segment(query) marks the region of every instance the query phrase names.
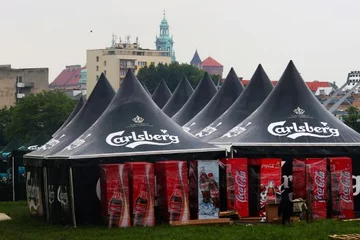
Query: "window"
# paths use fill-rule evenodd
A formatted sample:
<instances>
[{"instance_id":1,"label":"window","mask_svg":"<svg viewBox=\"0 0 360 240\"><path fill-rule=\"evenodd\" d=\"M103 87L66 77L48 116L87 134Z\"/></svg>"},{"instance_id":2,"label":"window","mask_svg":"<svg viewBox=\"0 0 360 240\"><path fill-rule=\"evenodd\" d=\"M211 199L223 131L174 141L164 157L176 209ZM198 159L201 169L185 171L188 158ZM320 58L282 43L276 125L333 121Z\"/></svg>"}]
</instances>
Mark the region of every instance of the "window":
<instances>
[{"instance_id":1,"label":"window","mask_svg":"<svg viewBox=\"0 0 360 240\"><path fill-rule=\"evenodd\" d=\"M96 81L100 78L98 77L100 76L96 75Z\"/></svg>"},{"instance_id":2,"label":"window","mask_svg":"<svg viewBox=\"0 0 360 240\"><path fill-rule=\"evenodd\" d=\"M104 61L104 66L106 66L106 61Z\"/></svg>"},{"instance_id":3,"label":"window","mask_svg":"<svg viewBox=\"0 0 360 240\"><path fill-rule=\"evenodd\" d=\"M96 71L99 71L99 66L96 66Z\"/></svg>"},{"instance_id":4,"label":"window","mask_svg":"<svg viewBox=\"0 0 360 240\"><path fill-rule=\"evenodd\" d=\"M120 75L123 76L125 76L127 72L127 69L121 69L120 71Z\"/></svg>"},{"instance_id":5,"label":"window","mask_svg":"<svg viewBox=\"0 0 360 240\"><path fill-rule=\"evenodd\" d=\"M107 70L104 70L104 74L105 76L107 72L105 71Z\"/></svg>"},{"instance_id":6,"label":"window","mask_svg":"<svg viewBox=\"0 0 360 240\"><path fill-rule=\"evenodd\" d=\"M147 65L147 63L143 61L139 61L138 64L139 66L143 67Z\"/></svg>"},{"instance_id":7,"label":"window","mask_svg":"<svg viewBox=\"0 0 360 240\"><path fill-rule=\"evenodd\" d=\"M99 56L96 56L96 62L99 62Z\"/></svg>"},{"instance_id":8,"label":"window","mask_svg":"<svg viewBox=\"0 0 360 240\"><path fill-rule=\"evenodd\" d=\"M22 76L18 76L17 78L16 76L16 82L18 83L22 83Z\"/></svg>"},{"instance_id":9,"label":"window","mask_svg":"<svg viewBox=\"0 0 360 240\"><path fill-rule=\"evenodd\" d=\"M167 47L167 51L170 51L170 47Z\"/></svg>"}]
</instances>

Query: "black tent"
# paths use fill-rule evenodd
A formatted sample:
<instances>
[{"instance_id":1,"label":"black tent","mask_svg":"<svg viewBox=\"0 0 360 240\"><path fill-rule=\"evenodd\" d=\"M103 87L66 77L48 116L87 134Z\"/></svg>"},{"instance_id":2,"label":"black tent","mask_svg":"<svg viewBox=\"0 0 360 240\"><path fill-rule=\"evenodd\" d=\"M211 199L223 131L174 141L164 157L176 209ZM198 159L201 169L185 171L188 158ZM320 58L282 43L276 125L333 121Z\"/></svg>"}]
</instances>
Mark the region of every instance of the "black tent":
<instances>
[{"instance_id":1,"label":"black tent","mask_svg":"<svg viewBox=\"0 0 360 240\"><path fill-rule=\"evenodd\" d=\"M152 98L155 103L156 103L159 108L163 108L164 106L168 101L172 95L171 91L169 89L164 80L161 80L154 92L153 91Z\"/></svg>"},{"instance_id":2,"label":"black tent","mask_svg":"<svg viewBox=\"0 0 360 240\"><path fill-rule=\"evenodd\" d=\"M66 120L61 126L52 136L54 136L61 130L73 119L83 106L85 101L84 100L82 96L81 96L78 101L74 108Z\"/></svg>"},{"instance_id":3,"label":"black tent","mask_svg":"<svg viewBox=\"0 0 360 240\"><path fill-rule=\"evenodd\" d=\"M242 122L220 137L211 141L220 145L227 144L231 144L238 154L253 154L284 155L288 154L298 156L313 156L325 155L329 156L344 155L348 153L358 152L360 144L360 134L353 130L331 114L316 98L308 88L294 65L291 60L278 83L274 89L268 97L258 109Z\"/></svg>"},{"instance_id":4,"label":"black tent","mask_svg":"<svg viewBox=\"0 0 360 240\"><path fill-rule=\"evenodd\" d=\"M42 131L37 135L36 135L25 144L23 148L17 149L12 151L11 156L11 160L9 163L12 170L12 176L14 176L12 179L12 189L13 201L26 200L26 192L25 183L26 177L23 159L23 155L37 149L37 148L41 146L51 139L50 135L43 131Z\"/></svg>"},{"instance_id":5,"label":"black tent","mask_svg":"<svg viewBox=\"0 0 360 240\"><path fill-rule=\"evenodd\" d=\"M206 71L202 79L191 96L181 109L175 114L172 118L175 122L181 126L185 124L204 108L209 101L210 101L217 91L216 87L213 82L211 78Z\"/></svg>"},{"instance_id":6,"label":"black tent","mask_svg":"<svg viewBox=\"0 0 360 240\"><path fill-rule=\"evenodd\" d=\"M73 218L74 223L95 223L101 221L100 212L100 203L95 190L99 177L98 163L117 163L127 161L158 161L170 159L217 159L225 156L225 150L201 141L183 131L181 127L176 124L160 109L151 100L131 71L128 71L120 89L109 106L97 122L93 125L71 144L61 151L48 158L54 165L66 167L65 161L70 163L70 181L66 186L70 189L74 189L74 203L70 205L75 207L76 218ZM71 160L66 161L67 157ZM73 181L73 188L71 182Z\"/></svg>"},{"instance_id":7,"label":"black tent","mask_svg":"<svg viewBox=\"0 0 360 240\"><path fill-rule=\"evenodd\" d=\"M78 137L93 124L104 111L111 101L115 94L113 89L106 78L102 73L87 101L71 122L60 131L48 142L36 150L24 156L24 162L27 171L26 182L27 186L28 204L31 211L32 216L44 217L45 210L48 211L46 215L51 222L59 222L64 219L59 219L57 214L63 206L54 201L55 193L50 191L50 201L45 201L45 191L49 185L59 185L60 183L68 180L68 171L60 171L57 169L44 167L44 157L52 153L54 153L64 148ZM62 190L58 192L59 197L67 196ZM63 198L61 202L67 202ZM47 204L46 209L43 203Z\"/></svg>"},{"instance_id":8,"label":"black tent","mask_svg":"<svg viewBox=\"0 0 360 240\"><path fill-rule=\"evenodd\" d=\"M9 161L11 154L12 151L19 148L23 148L24 142L19 139L15 139L10 142L1 150L0 167L0 201L10 201L12 197L12 191L11 180L12 176L11 167L11 161Z\"/></svg>"},{"instance_id":9,"label":"black tent","mask_svg":"<svg viewBox=\"0 0 360 240\"><path fill-rule=\"evenodd\" d=\"M240 123L259 107L273 89L273 85L265 72L260 63L255 72L247 86L241 94L226 112L225 112L217 119L201 131L194 135L206 142L208 142L221 136Z\"/></svg>"},{"instance_id":10,"label":"black tent","mask_svg":"<svg viewBox=\"0 0 360 240\"><path fill-rule=\"evenodd\" d=\"M148 88L147 88L145 83L142 83L142 85L146 92L151 96L151 94Z\"/></svg>"},{"instance_id":11,"label":"black tent","mask_svg":"<svg viewBox=\"0 0 360 240\"><path fill-rule=\"evenodd\" d=\"M183 127L188 133L194 134L200 131L215 120L229 108L239 96L244 89L244 88L235 72L232 67L226 78L223 84L219 90L206 106L205 106L203 110L201 111L187 123Z\"/></svg>"},{"instance_id":12,"label":"black tent","mask_svg":"<svg viewBox=\"0 0 360 240\"><path fill-rule=\"evenodd\" d=\"M173 94L169 100L162 109L164 113L171 117L182 107L193 93L194 91L192 87L185 76L184 76L178 85Z\"/></svg>"},{"instance_id":13,"label":"black tent","mask_svg":"<svg viewBox=\"0 0 360 240\"><path fill-rule=\"evenodd\" d=\"M69 124L56 134L52 139L42 146L36 150L24 156L27 159L32 158L37 159L42 158L45 156L50 155L57 152L61 150L73 141L78 137L94 123L101 115L114 97L115 93L113 89L103 73L96 84L95 88L82 108ZM34 161L28 161L30 165Z\"/></svg>"}]
</instances>

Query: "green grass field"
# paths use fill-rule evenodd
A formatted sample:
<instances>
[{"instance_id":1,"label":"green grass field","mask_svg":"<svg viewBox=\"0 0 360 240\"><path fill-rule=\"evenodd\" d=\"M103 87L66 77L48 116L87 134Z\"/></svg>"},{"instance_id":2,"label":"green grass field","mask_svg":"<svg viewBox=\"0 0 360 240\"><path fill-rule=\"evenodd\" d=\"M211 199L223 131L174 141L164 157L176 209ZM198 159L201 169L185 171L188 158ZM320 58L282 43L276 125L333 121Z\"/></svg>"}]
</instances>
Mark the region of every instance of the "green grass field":
<instances>
[{"instance_id":1,"label":"green grass field","mask_svg":"<svg viewBox=\"0 0 360 240\"><path fill-rule=\"evenodd\" d=\"M82 240L89 239L158 239L162 240L169 239L197 239L201 240L240 239L262 239L260 240L273 239L277 240L284 239L288 240L323 239L328 239L328 234L353 233L360 233L360 222L343 222L335 220L329 220L316 222L308 224L304 223L297 223L289 226L273 225L265 225L247 226L243 225L219 226L195 226L173 227L165 225L152 228L109 229L99 226L95 227L83 226L76 228L52 225L33 219L29 217L26 204L22 202L17 203L0 203L0 211L9 215L14 220L0 222L0 240L25 240L29 239L44 240L67 240L78 239Z\"/></svg>"}]
</instances>

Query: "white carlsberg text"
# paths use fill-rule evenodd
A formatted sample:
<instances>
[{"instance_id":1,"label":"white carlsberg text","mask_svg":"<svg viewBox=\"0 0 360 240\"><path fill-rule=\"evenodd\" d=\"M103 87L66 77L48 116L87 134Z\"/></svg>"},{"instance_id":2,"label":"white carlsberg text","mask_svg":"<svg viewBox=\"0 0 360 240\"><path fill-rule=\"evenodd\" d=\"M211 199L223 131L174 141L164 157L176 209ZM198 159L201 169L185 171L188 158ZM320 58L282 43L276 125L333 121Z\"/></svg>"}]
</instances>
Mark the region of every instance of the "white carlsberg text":
<instances>
[{"instance_id":1,"label":"white carlsberg text","mask_svg":"<svg viewBox=\"0 0 360 240\"><path fill-rule=\"evenodd\" d=\"M139 134L138 135L135 131L129 133L128 135L124 135L125 131L121 131L109 134L106 139L106 141L109 145L114 146L124 146L132 149L138 147L136 146L145 145L164 145L177 144L181 141L179 141L179 137L174 135L170 135L165 129L160 129L161 133L159 134L153 134L146 132L148 131L143 131Z\"/></svg>"},{"instance_id":2,"label":"white carlsberg text","mask_svg":"<svg viewBox=\"0 0 360 240\"><path fill-rule=\"evenodd\" d=\"M321 126L312 126L307 123L309 122L305 122L301 125L299 125L295 122L292 122L292 123L286 126L285 125L286 121L280 121L278 122L270 123L267 129L270 134L274 136L285 136L292 139L297 139L295 138L306 136L310 137L323 138L336 137L340 135L339 130L334 128L329 127L326 122L320 122Z\"/></svg>"}]
</instances>

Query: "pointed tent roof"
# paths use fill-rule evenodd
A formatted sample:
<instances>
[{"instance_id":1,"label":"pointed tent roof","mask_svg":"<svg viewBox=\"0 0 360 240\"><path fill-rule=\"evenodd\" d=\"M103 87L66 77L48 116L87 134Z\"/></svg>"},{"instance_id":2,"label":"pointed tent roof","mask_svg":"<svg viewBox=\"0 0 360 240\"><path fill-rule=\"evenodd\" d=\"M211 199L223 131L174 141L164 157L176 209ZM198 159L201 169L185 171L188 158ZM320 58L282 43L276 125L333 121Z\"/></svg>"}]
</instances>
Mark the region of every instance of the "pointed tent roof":
<instances>
[{"instance_id":1,"label":"pointed tent roof","mask_svg":"<svg viewBox=\"0 0 360 240\"><path fill-rule=\"evenodd\" d=\"M192 59L190 62L191 65L199 66L202 62L197 50L196 50Z\"/></svg>"},{"instance_id":2,"label":"pointed tent roof","mask_svg":"<svg viewBox=\"0 0 360 240\"><path fill-rule=\"evenodd\" d=\"M22 140L18 139L15 139L13 140L6 145L1 151L1 153L9 153L13 150L15 150L20 148L24 146L24 142Z\"/></svg>"},{"instance_id":3,"label":"pointed tent roof","mask_svg":"<svg viewBox=\"0 0 360 240\"><path fill-rule=\"evenodd\" d=\"M244 88L235 72L233 68L231 68L223 84L219 90L206 106L194 117L187 123L182 127L188 132L194 134L200 131L209 124L215 120L222 114L231 106L241 93L244 89Z\"/></svg>"},{"instance_id":4,"label":"pointed tent roof","mask_svg":"<svg viewBox=\"0 0 360 240\"><path fill-rule=\"evenodd\" d=\"M85 104L82 108L69 124L60 131L49 141L41 147L34 151L24 156L26 158L36 158L38 159L57 152L61 150L73 141L78 137L86 130L97 120L107 107L115 95L114 91L104 74L101 75L94 88L94 89Z\"/></svg>"},{"instance_id":5,"label":"pointed tent roof","mask_svg":"<svg viewBox=\"0 0 360 240\"><path fill-rule=\"evenodd\" d=\"M223 65L216 61L216 60L209 56L209 57L204 60L201 64L202 66L211 67L223 67Z\"/></svg>"},{"instance_id":6,"label":"pointed tent roof","mask_svg":"<svg viewBox=\"0 0 360 240\"><path fill-rule=\"evenodd\" d=\"M273 86L270 80L264 70L260 63L257 68L248 85L241 94L226 112L225 112L217 119L201 131L194 135L207 142L216 138L220 137L228 131L240 123L259 107L263 102L272 90Z\"/></svg>"},{"instance_id":7,"label":"pointed tent roof","mask_svg":"<svg viewBox=\"0 0 360 240\"><path fill-rule=\"evenodd\" d=\"M270 146L274 147L279 146L322 146L326 147L331 146L337 147L340 146L360 146L360 134L353 130L331 114L316 98L306 85L292 61L290 61L279 82L269 96L260 107L241 123L229 131L221 137L211 141L220 144L230 144L236 146L249 146L253 147L260 146ZM284 150L293 148L283 148ZM324 150L320 149L320 150L323 154Z\"/></svg>"},{"instance_id":8,"label":"pointed tent roof","mask_svg":"<svg viewBox=\"0 0 360 240\"><path fill-rule=\"evenodd\" d=\"M54 136L61 130L73 119L83 106L85 101L84 102L84 98L81 96L78 101L77 103L70 114L66 120L61 126L52 136Z\"/></svg>"},{"instance_id":9,"label":"pointed tent roof","mask_svg":"<svg viewBox=\"0 0 360 240\"><path fill-rule=\"evenodd\" d=\"M213 82L211 78L207 72L205 72L204 76L189 99L184 105L172 118L175 122L181 126L185 124L204 108L209 101L210 101L217 91L216 87Z\"/></svg>"},{"instance_id":10,"label":"pointed tent roof","mask_svg":"<svg viewBox=\"0 0 360 240\"><path fill-rule=\"evenodd\" d=\"M157 104L159 108L163 108L163 107L168 101L172 95L172 94L167 85L165 81L162 79L160 82L152 95L152 97L153 101Z\"/></svg>"},{"instance_id":11,"label":"pointed tent roof","mask_svg":"<svg viewBox=\"0 0 360 240\"><path fill-rule=\"evenodd\" d=\"M151 95L151 94L145 83L142 84L142 85L147 93L149 94L150 97Z\"/></svg>"},{"instance_id":12,"label":"pointed tent roof","mask_svg":"<svg viewBox=\"0 0 360 240\"><path fill-rule=\"evenodd\" d=\"M192 87L185 76L184 76L176 88L173 94L169 100L162 109L164 113L171 117L183 106L192 94L194 91Z\"/></svg>"},{"instance_id":13,"label":"pointed tent roof","mask_svg":"<svg viewBox=\"0 0 360 240\"><path fill-rule=\"evenodd\" d=\"M60 152L49 158L60 158L81 159L113 157L138 156L142 156L142 159L149 155L156 155L158 160L160 155L183 154L196 154L197 159L201 153L224 155L225 151L222 149L201 141L183 131L181 127L176 124L160 109L156 105L146 93L132 72L128 71L120 89L107 109L97 121L75 141ZM82 161L78 160L79 165ZM89 162L86 159L84 163Z\"/></svg>"},{"instance_id":14,"label":"pointed tent roof","mask_svg":"<svg viewBox=\"0 0 360 240\"><path fill-rule=\"evenodd\" d=\"M36 135L25 144L24 146L26 150L31 150L31 151L35 150L39 147L48 142L51 138L51 136L44 131L42 131L37 135Z\"/></svg>"}]
</instances>

